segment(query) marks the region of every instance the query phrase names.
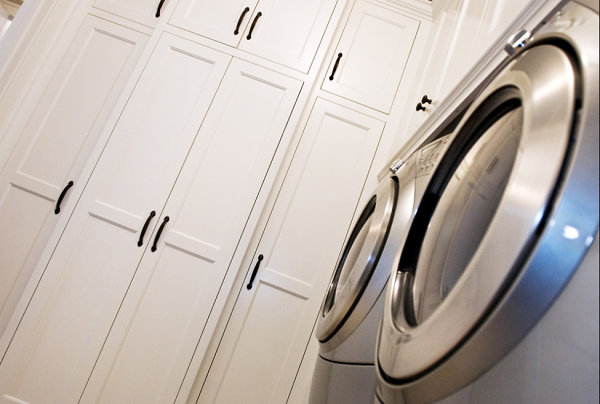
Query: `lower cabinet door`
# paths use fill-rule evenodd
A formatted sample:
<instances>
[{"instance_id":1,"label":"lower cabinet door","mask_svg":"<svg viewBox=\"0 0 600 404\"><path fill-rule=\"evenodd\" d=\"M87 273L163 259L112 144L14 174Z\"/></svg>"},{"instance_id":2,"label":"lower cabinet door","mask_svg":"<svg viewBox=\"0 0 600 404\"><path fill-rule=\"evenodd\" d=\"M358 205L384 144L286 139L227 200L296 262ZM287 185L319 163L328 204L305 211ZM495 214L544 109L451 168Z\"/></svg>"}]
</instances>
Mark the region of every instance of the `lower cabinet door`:
<instances>
[{"instance_id":1,"label":"lower cabinet door","mask_svg":"<svg viewBox=\"0 0 600 404\"><path fill-rule=\"evenodd\" d=\"M245 249L238 242L266 174L300 90L301 82L275 72L235 59L228 70L160 219L170 217L154 250L146 251L84 394L82 402L119 403L172 403L180 395L186 396L187 392L179 392L180 386L186 373L195 350L201 338L210 338L211 334L204 326L236 248Z\"/></svg>"},{"instance_id":2,"label":"lower cabinet door","mask_svg":"<svg viewBox=\"0 0 600 404\"><path fill-rule=\"evenodd\" d=\"M284 403L287 399L306 346L310 338L313 324L357 204L384 126L383 122L324 100L317 99L299 145L252 262L204 386L197 403Z\"/></svg>"},{"instance_id":3,"label":"lower cabinet door","mask_svg":"<svg viewBox=\"0 0 600 404\"><path fill-rule=\"evenodd\" d=\"M108 334L143 253L149 245L161 211L231 59L227 55L171 35L163 35L154 50L113 131L110 139L69 222L2 360L0 367L0 397L18 402L41 403L73 403L79 400ZM158 213L153 219L150 214L151 210ZM149 227L144 224L150 216Z\"/></svg>"}]
</instances>

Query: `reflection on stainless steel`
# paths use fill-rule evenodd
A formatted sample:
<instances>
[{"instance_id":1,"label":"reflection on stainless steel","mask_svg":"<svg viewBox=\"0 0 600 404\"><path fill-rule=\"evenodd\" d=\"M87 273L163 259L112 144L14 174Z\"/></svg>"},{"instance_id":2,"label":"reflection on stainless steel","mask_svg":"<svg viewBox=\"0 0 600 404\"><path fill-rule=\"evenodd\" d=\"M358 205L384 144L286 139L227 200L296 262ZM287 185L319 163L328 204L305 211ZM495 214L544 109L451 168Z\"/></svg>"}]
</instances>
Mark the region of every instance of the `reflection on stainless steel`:
<instances>
[{"instance_id":1,"label":"reflection on stainless steel","mask_svg":"<svg viewBox=\"0 0 600 404\"><path fill-rule=\"evenodd\" d=\"M517 108L501 118L486 131L468 152L447 185L430 222L428 231L424 239L417 267L412 294L414 299L415 317L418 323L425 321L437 308L446 297L463 273L484 236L496 212L516 158L522 127L522 108Z\"/></svg>"}]
</instances>

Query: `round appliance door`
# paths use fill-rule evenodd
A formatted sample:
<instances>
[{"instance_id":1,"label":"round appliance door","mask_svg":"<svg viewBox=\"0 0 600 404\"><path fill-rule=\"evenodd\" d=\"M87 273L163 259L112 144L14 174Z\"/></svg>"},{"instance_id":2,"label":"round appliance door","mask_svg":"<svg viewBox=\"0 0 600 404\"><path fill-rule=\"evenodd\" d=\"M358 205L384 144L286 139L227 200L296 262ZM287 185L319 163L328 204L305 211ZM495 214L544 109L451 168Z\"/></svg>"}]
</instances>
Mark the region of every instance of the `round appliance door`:
<instances>
[{"instance_id":1,"label":"round appliance door","mask_svg":"<svg viewBox=\"0 0 600 404\"><path fill-rule=\"evenodd\" d=\"M337 263L323 303L317 327L317 338L322 342L326 342L332 338L346 322L353 311L371 280L388 237L396 206L398 194L398 184L396 180L390 178L382 181L364 208L343 248L342 253ZM383 289L391 268L389 266L383 282L379 282L380 293Z\"/></svg>"},{"instance_id":2,"label":"round appliance door","mask_svg":"<svg viewBox=\"0 0 600 404\"><path fill-rule=\"evenodd\" d=\"M546 43L527 49L507 67L469 108L445 154L434 171L416 212L397 262L398 267L388 291L378 346L378 370L384 386L398 387L402 400L383 388L384 402L423 403L442 398L466 385L491 367L511 349L537 321L563 288L587 250L597 230L598 220L597 177L595 190L581 185L581 178L573 179L575 154L577 118L581 107L580 78L572 57L559 46ZM595 150L582 150L592 156L584 160L591 171L597 162L597 138ZM579 188L566 192L569 186Z\"/></svg>"}]
</instances>

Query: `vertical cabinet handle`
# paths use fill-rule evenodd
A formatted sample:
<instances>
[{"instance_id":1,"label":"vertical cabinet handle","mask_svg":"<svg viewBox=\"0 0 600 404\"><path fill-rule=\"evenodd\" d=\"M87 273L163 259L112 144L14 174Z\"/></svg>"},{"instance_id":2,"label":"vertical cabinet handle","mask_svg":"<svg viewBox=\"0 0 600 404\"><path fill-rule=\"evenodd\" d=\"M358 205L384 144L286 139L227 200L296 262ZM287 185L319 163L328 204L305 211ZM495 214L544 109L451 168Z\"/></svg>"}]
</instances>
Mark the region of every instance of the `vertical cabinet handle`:
<instances>
[{"instance_id":1,"label":"vertical cabinet handle","mask_svg":"<svg viewBox=\"0 0 600 404\"><path fill-rule=\"evenodd\" d=\"M160 0L160 2L159 2L155 16L157 18L161 17L160 16L161 9L163 5L165 0Z\"/></svg>"},{"instance_id":2,"label":"vertical cabinet handle","mask_svg":"<svg viewBox=\"0 0 600 404\"><path fill-rule=\"evenodd\" d=\"M143 245L143 239L148 227L150 222L155 215L157 213L153 210L154 211L151 211L148 217L143 226L137 245L140 247Z\"/></svg>"},{"instance_id":3,"label":"vertical cabinet handle","mask_svg":"<svg viewBox=\"0 0 600 404\"><path fill-rule=\"evenodd\" d=\"M259 18L262 16L262 12L258 12L255 17L252 23L248 34L246 38L248 40L250 40L253 31Z\"/></svg>"},{"instance_id":4,"label":"vertical cabinet handle","mask_svg":"<svg viewBox=\"0 0 600 404\"><path fill-rule=\"evenodd\" d=\"M260 264L264 257L262 254L260 254L257 259L257 261L254 268L250 278L249 282L246 287L249 291L252 287L253 283L258 271Z\"/></svg>"},{"instance_id":5,"label":"vertical cabinet handle","mask_svg":"<svg viewBox=\"0 0 600 404\"><path fill-rule=\"evenodd\" d=\"M74 185L73 181L69 181L69 182L62 191L57 201L54 213L57 214L61 213L60 212L60 206L68 190Z\"/></svg>"},{"instance_id":6,"label":"vertical cabinet handle","mask_svg":"<svg viewBox=\"0 0 600 404\"><path fill-rule=\"evenodd\" d=\"M330 74L329 80L332 81L334 80L334 76L337 70L340 60L342 56L342 53L339 53L335 62L331 75Z\"/></svg>"},{"instance_id":7,"label":"vertical cabinet handle","mask_svg":"<svg viewBox=\"0 0 600 404\"><path fill-rule=\"evenodd\" d=\"M419 102L416 106L416 111L426 111L427 109L426 107L422 105L423 104Z\"/></svg>"},{"instance_id":8,"label":"vertical cabinet handle","mask_svg":"<svg viewBox=\"0 0 600 404\"><path fill-rule=\"evenodd\" d=\"M170 219L169 216L165 216L165 217L158 230L155 237L154 242L151 248L151 251L154 252L157 250L157 244L160 237L166 224Z\"/></svg>"},{"instance_id":9,"label":"vertical cabinet handle","mask_svg":"<svg viewBox=\"0 0 600 404\"><path fill-rule=\"evenodd\" d=\"M239 29L243 20L245 16L250 10L249 6L248 8L247 6L242 12L237 23L236 27L234 31L234 35L238 35L239 33Z\"/></svg>"},{"instance_id":10,"label":"vertical cabinet handle","mask_svg":"<svg viewBox=\"0 0 600 404\"><path fill-rule=\"evenodd\" d=\"M430 97L429 99L427 95L424 95L421 100L421 103L424 104L430 104L432 103L432 99Z\"/></svg>"}]
</instances>

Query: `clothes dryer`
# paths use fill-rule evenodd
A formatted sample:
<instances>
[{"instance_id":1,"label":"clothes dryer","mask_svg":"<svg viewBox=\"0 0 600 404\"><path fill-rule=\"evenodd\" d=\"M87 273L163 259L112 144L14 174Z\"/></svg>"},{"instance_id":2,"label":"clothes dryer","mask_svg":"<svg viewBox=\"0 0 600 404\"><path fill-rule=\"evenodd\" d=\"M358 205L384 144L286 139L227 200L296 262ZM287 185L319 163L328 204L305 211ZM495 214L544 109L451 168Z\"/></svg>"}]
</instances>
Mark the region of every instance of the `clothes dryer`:
<instances>
[{"instance_id":1,"label":"clothes dryer","mask_svg":"<svg viewBox=\"0 0 600 404\"><path fill-rule=\"evenodd\" d=\"M347 240L335 268L334 273L320 311L316 332L319 343L319 352L311 386L310 404L362 404L370 402L373 396L376 379L374 365L376 336L383 308L384 292L392 264L404 236L407 225L413 213L414 201L424 189L423 179L441 154L440 150L446 144L443 137L405 158L402 168L395 170L386 178L382 180L362 211Z\"/></svg>"},{"instance_id":2,"label":"clothes dryer","mask_svg":"<svg viewBox=\"0 0 600 404\"><path fill-rule=\"evenodd\" d=\"M456 403L598 403L598 164L598 11L573 1L545 19L545 24L526 44L521 41L512 60L491 79L465 113L449 140L446 150L432 170L393 265L378 337L376 367L378 378L375 401L387 404Z\"/></svg>"}]
</instances>

